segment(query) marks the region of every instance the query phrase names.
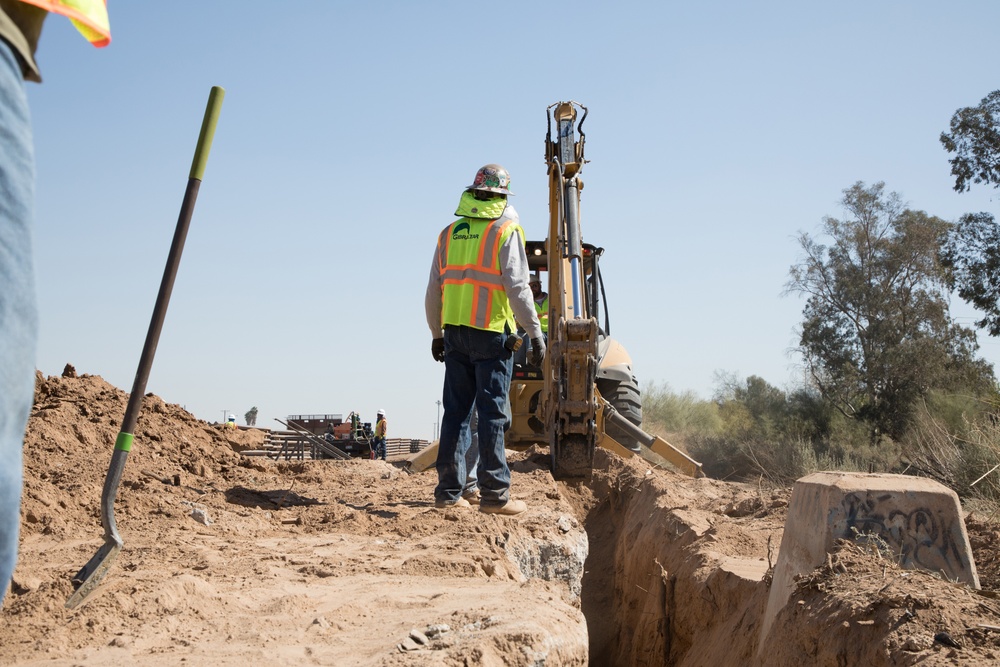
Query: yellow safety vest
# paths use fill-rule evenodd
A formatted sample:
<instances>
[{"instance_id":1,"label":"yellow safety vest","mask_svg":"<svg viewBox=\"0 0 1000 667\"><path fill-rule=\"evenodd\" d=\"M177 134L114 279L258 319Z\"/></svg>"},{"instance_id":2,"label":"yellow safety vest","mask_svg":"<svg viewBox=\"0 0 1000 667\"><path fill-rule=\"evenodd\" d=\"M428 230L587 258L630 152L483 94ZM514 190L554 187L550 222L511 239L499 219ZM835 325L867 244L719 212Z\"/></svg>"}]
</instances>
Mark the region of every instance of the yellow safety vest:
<instances>
[{"instance_id":1,"label":"yellow safety vest","mask_svg":"<svg viewBox=\"0 0 1000 667\"><path fill-rule=\"evenodd\" d=\"M107 46L111 42L110 27L106 4L106 0L22 0L23 2L36 6L49 12L67 16L80 33L95 47Z\"/></svg>"},{"instance_id":2,"label":"yellow safety vest","mask_svg":"<svg viewBox=\"0 0 1000 667\"><path fill-rule=\"evenodd\" d=\"M500 248L516 230L523 236L520 225L510 220L501 223L498 219L477 219L463 216L441 232L438 242L439 268L442 286L442 325L468 326L482 330L501 332L515 330L515 319L501 279L499 256ZM490 213L503 213L501 209Z\"/></svg>"},{"instance_id":3,"label":"yellow safety vest","mask_svg":"<svg viewBox=\"0 0 1000 667\"><path fill-rule=\"evenodd\" d=\"M386 420L383 418L377 422L376 427L375 433L376 437L385 438L387 430Z\"/></svg>"},{"instance_id":4,"label":"yellow safety vest","mask_svg":"<svg viewBox=\"0 0 1000 667\"><path fill-rule=\"evenodd\" d=\"M534 303L536 312L538 316L541 326L542 333L547 333L548 329L548 321L549 299L547 295L541 303L535 301Z\"/></svg>"}]
</instances>

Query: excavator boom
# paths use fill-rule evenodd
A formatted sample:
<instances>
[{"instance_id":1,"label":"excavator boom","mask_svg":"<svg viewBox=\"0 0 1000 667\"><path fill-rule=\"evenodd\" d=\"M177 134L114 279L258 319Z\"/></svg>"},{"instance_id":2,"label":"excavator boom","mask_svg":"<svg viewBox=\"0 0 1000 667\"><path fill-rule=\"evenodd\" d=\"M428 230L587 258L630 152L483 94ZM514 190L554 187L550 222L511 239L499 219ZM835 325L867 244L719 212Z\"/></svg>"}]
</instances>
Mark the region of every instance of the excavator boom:
<instances>
[{"instance_id":1,"label":"excavator boom","mask_svg":"<svg viewBox=\"0 0 1000 667\"><path fill-rule=\"evenodd\" d=\"M599 278L594 251L589 273L595 278L588 285L586 260L588 253L583 240L580 212L580 195L584 185L580 175L586 160L584 154L585 136L582 127L587 115L586 107L570 100L549 106L549 125L546 137L546 157L550 188L550 214L548 235L545 246L547 258L549 305L549 351L544 362L544 388L539 406L546 428L554 478L562 480L586 479L592 474L594 447L602 446L625 456L639 455L656 464L669 463L685 473L697 477L702 475L701 465L663 439L648 434L618 411L601 393L598 386L600 328L596 318L593 295ZM605 378L606 386L620 386ZM615 436L629 443L624 445Z\"/></svg>"}]
</instances>

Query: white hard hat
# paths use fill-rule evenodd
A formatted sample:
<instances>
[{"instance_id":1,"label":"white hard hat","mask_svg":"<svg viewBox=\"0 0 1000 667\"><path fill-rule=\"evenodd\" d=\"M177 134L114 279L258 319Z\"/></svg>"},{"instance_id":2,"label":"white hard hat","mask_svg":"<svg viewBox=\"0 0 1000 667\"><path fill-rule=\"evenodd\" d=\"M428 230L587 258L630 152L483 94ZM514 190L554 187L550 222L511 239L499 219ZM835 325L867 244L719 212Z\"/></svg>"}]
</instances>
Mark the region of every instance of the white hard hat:
<instances>
[{"instance_id":1,"label":"white hard hat","mask_svg":"<svg viewBox=\"0 0 1000 667\"><path fill-rule=\"evenodd\" d=\"M385 413L383 409L379 409L377 413L377 415L385 415Z\"/></svg>"}]
</instances>

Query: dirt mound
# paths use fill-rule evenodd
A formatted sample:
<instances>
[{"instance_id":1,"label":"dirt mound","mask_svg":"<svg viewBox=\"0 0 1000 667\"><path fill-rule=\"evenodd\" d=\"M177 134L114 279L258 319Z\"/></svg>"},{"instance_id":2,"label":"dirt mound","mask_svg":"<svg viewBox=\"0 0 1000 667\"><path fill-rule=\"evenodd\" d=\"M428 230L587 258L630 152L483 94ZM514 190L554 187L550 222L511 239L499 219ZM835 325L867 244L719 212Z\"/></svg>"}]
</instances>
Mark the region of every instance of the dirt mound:
<instances>
[{"instance_id":1,"label":"dirt mound","mask_svg":"<svg viewBox=\"0 0 1000 667\"><path fill-rule=\"evenodd\" d=\"M599 450L593 482L571 486L552 481L545 448L510 454L514 495L527 501L530 510L520 518L489 516L473 510L434 510L435 473L406 474L398 461L279 462L238 453L262 447L264 430L226 431L147 394L114 508L124 547L105 580L82 607L71 611L63 606L73 591L71 579L103 542L99 513L101 490L128 396L97 376L67 372L64 377L39 377L25 445L25 476L20 563L0 617L0 664L145 665L345 664L360 665L827 665L986 664L999 654L1000 602L924 573L903 570L849 543L801 584L775 623L781 641L758 650L758 633L767 598L770 565L776 560L789 493L708 480L692 480ZM995 590L997 533L990 522L967 522L984 588Z\"/></svg>"}]
</instances>

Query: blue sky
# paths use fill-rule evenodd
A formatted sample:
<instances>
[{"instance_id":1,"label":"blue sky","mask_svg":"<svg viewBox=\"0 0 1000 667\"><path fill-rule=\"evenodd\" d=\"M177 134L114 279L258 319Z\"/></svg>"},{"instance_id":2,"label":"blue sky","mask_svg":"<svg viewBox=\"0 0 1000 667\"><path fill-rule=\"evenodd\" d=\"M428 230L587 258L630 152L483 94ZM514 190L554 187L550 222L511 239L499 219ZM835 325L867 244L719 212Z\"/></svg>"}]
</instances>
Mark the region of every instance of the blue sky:
<instances>
[{"instance_id":1,"label":"blue sky","mask_svg":"<svg viewBox=\"0 0 1000 667\"><path fill-rule=\"evenodd\" d=\"M520 219L530 238L544 238L548 213L544 157L545 108L571 99L589 107L581 216L584 240L606 248L604 268L614 334L632 354L638 379L710 398L720 372L790 387L801 379L794 348L803 301L783 294L789 268L800 256L795 237L801 231L817 234L824 216L843 217L838 201L852 183L883 181L912 207L951 221L972 210L999 213L996 191L983 187L956 194L939 137L956 109L975 104L1000 85L994 59L1000 3L981 1L701 2L512 2L490 5L450 2L110 2L113 44L94 50L60 16L48 19L37 56L45 83L28 85L36 139L38 209L35 252L42 325L37 365L45 375L59 374L66 362L130 391L175 225L210 87L227 92L147 390L211 422L258 405L260 426L296 413L388 413L391 437L432 437L444 368L432 360L422 300L435 240L479 166L496 161L509 169ZM1000 342L980 334L983 357L1000 363ZM951 313L968 325L976 315L956 298Z\"/></svg>"}]
</instances>

